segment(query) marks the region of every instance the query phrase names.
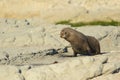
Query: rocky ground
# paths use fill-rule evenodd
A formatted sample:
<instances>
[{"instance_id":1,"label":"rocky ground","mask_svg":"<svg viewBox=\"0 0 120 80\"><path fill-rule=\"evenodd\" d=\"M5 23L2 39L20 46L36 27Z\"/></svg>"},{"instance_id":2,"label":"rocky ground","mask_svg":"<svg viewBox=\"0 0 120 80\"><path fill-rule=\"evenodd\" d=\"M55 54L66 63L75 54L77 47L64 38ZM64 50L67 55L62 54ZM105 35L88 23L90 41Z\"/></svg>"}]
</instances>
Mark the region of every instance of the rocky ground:
<instances>
[{"instance_id":1,"label":"rocky ground","mask_svg":"<svg viewBox=\"0 0 120 80\"><path fill-rule=\"evenodd\" d=\"M49 24L44 21L37 18L21 19L11 19L3 18L5 19L0 19L0 79L5 80L114 80L120 80L120 27L118 26L89 26L73 28L87 35L95 36L99 41L101 45L101 51L106 54L92 56L78 55L78 57L70 57L73 53L71 47L66 48L66 45L67 46L71 45L66 41L65 40L60 38L60 30L66 27L71 27L68 25L59 25Z\"/></svg>"},{"instance_id":2,"label":"rocky ground","mask_svg":"<svg viewBox=\"0 0 120 80\"><path fill-rule=\"evenodd\" d=\"M49 24L62 21L71 20L71 22L81 22L104 21L113 21L120 22L120 0L63 0L0 0L0 79L3 80L120 80L120 26L99 26L101 25L93 26L89 26L75 27L73 28L87 35L94 36L99 40L101 48L101 52L106 54L92 56L78 55L78 57L72 57L73 53L69 43L60 37L60 30L66 27L72 27L69 25L61 25Z\"/></svg>"}]
</instances>

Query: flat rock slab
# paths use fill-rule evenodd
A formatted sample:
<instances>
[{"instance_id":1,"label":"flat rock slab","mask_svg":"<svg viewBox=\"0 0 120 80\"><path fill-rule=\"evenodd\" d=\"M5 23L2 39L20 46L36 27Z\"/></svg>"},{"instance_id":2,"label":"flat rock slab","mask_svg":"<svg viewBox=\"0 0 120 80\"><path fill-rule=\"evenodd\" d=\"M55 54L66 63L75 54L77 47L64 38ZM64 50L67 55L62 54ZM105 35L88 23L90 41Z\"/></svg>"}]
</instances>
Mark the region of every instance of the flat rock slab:
<instances>
[{"instance_id":1,"label":"flat rock slab","mask_svg":"<svg viewBox=\"0 0 120 80\"><path fill-rule=\"evenodd\" d=\"M94 79L99 76L115 75L119 74L120 70L120 40L120 27L110 26L90 26L73 28L87 35L95 36L100 42L102 52L105 52L106 54L92 56L78 55L78 57L72 57L73 53L71 47L68 48L68 52L65 52L65 47L70 45L68 42L61 38L60 37L60 30L66 27L71 27L68 25L59 25L49 24L43 21L43 20L38 19L34 18L36 19L24 19L20 20L16 19L0 19L0 69L1 73L0 75L0 79L7 80L62 80L81 80Z\"/></svg>"},{"instance_id":2,"label":"flat rock slab","mask_svg":"<svg viewBox=\"0 0 120 80\"><path fill-rule=\"evenodd\" d=\"M9 80L9 77L12 79L24 80L57 80L55 79L62 80L60 79L67 80L74 80L72 79L78 80L97 79L96 77L101 76L106 76L106 77L112 74L116 75L119 74L120 68L120 61L118 61L120 58L120 53L115 53L115 52L103 54L103 55L88 56L78 55L78 57L71 57L71 52L66 52L68 53L61 53L53 55L43 55L43 57L40 53L32 54L21 54L7 60L7 58L6 59L6 63L3 64L4 60L2 59L1 58L0 65L0 71L1 69L4 73L5 74L1 74L0 77L2 79ZM9 76L8 77L6 76L8 73ZM10 72L7 72L8 70ZM8 56L4 56L6 57ZM6 69L7 71L5 71ZM15 70L12 70L13 69ZM55 76L57 77L54 77ZM7 78L4 78L5 77Z\"/></svg>"}]
</instances>

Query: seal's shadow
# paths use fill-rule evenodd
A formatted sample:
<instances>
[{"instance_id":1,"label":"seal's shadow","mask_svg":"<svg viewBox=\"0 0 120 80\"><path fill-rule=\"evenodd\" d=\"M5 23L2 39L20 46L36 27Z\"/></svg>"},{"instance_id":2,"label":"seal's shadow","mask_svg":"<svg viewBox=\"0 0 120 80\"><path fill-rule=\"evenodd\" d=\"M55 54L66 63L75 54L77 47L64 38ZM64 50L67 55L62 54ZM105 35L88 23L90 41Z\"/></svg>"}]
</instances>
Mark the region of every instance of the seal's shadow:
<instances>
[{"instance_id":1,"label":"seal's shadow","mask_svg":"<svg viewBox=\"0 0 120 80\"><path fill-rule=\"evenodd\" d=\"M63 55L59 55L59 57L75 57L73 55L61 54ZM91 55L83 54L85 55L81 54L78 54L77 57L82 56L94 56L96 55ZM110 52L103 52L100 54L95 54L98 55L103 55L108 53Z\"/></svg>"},{"instance_id":2,"label":"seal's shadow","mask_svg":"<svg viewBox=\"0 0 120 80\"><path fill-rule=\"evenodd\" d=\"M60 55L60 57L75 57L72 55Z\"/></svg>"}]
</instances>

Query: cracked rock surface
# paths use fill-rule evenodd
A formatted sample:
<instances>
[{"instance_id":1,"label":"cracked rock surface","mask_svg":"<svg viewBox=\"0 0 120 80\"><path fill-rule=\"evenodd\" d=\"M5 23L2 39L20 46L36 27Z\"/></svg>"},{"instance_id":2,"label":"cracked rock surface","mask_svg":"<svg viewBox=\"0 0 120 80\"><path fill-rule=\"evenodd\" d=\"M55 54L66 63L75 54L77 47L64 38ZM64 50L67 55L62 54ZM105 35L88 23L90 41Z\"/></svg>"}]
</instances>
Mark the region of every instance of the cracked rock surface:
<instances>
[{"instance_id":1,"label":"cracked rock surface","mask_svg":"<svg viewBox=\"0 0 120 80\"><path fill-rule=\"evenodd\" d=\"M114 80L120 80L120 31L120 27L110 26L90 26L73 28L85 34L86 35L94 36L95 37L100 41L101 49L102 52L105 52L105 54L92 56L88 56L78 55L78 57L71 57L73 54L71 47L66 48L66 46L70 46L68 42L63 39L60 38L60 30L66 27L71 27L67 25L59 25L49 24L45 22L42 20L35 18L31 18L29 19L0 19L0 79L3 80Z\"/></svg>"}]
</instances>

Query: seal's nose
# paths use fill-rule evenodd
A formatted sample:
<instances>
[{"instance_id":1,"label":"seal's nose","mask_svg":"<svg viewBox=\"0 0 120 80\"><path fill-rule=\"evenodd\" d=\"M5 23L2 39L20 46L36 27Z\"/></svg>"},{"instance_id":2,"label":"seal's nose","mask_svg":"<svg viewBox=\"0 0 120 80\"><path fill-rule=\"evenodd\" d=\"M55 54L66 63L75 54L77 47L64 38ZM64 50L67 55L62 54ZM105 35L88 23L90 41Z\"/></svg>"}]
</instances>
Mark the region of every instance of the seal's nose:
<instances>
[{"instance_id":1,"label":"seal's nose","mask_svg":"<svg viewBox=\"0 0 120 80\"><path fill-rule=\"evenodd\" d=\"M62 39L62 32L60 32L60 36Z\"/></svg>"}]
</instances>

